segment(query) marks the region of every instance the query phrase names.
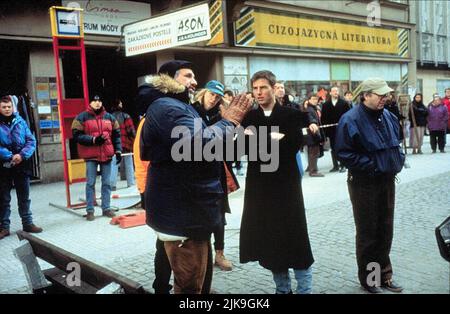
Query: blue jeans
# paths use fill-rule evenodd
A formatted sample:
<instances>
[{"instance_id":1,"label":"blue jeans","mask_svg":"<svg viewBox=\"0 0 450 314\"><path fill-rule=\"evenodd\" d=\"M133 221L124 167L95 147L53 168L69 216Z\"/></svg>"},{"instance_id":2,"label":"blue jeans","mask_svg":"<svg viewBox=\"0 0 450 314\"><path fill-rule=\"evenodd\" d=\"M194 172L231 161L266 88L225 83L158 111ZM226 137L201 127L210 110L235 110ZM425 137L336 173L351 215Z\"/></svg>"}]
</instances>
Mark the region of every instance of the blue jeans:
<instances>
[{"instance_id":1,"label":"blue jeans","mask_svg":"<svg viewBox=\"0 0 450 314\"><path fill-rule=\"evenodd\" d=\"M110 186L111 170L111 162L101 163L89 159L86 163L86 197L87 207L86 209L87 213L94 213L95 189L95 185L97 173L97 166L100 165L100 170L102 182L101 191L101 207L103 212L110 209L111 185Z\"/></svg>"},{"instance_id":2,"label":"blue jeans","mask_svg":"<svg viewBox=\"0 0 450 314\"><path fill-rule=\"evenodd\" d=\"M305 176L304 175L304 171L302 161L301 155L301 151L298 151L296 155L297 167L298 165L299 172L301 177Z\"/></svg>"},{"instance_id":3,"label":"blue jeans","mask_svg":"<svg viewBox=\"0 0 450 314\"><path fill-rule=\"evenodd\" d=\"M5 173L1 173L0 186L0 228L10 230L10 219L11 209L10 205L11 199L11 190L13 186L13 181L16 191L19 214L22 220L22 224L24 227L33 223L32 217L32 213L30 209L30 204L31 202L29 198L30 183L29 176L22 172L18 172L13 170L10 170Z\"/></svg>"},{"instance_id":4,"label":"blue jeans","mask_svg":"<svg viewBox=\"0 0 450 314\"><path fill-rule=\"evenodd\" d=\"M135 184L134 170L133 163L133 156L131 155L127 155L122 157L122 160L121 165L123 165L124 163L127 182L128 187L136 185ZM111 179L111 187L115 188L116 186L118 174L118 166L120 165L116 165L116 158L114 155L112 160Z\"/></svg>"},{"instance_id":5,"label":"blue jeans","mask_svg":"<svg viewBox=\"0 0 450 314\"><path fill-rule=\"evenodd\" d=\"M312 294L312 267L308 267L310 268L304 270L300 269L294 269L295 277L297 281L297 287L296 294ZM289 270L284 271L286 272L276 273L272 272L275 284L276 284L276 294L287 294L291 292L291 279L289 274Z\"/></svg>"}]
</instances>

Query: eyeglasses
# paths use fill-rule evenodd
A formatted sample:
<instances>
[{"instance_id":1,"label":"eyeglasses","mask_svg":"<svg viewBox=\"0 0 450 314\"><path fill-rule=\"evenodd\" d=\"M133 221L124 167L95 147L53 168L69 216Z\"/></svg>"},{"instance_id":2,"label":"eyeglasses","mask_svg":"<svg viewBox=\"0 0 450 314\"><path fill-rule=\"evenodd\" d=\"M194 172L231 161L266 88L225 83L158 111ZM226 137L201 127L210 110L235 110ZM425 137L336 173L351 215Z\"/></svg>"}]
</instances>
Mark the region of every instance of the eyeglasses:
<instances>
[{"instance_id":1,"label":"eyeglasses","mask_svg":"<svg viewBox=\"0 0 450 314\"><path fill-rule=\"evenodd\" d=\"M375 93L371 93L376 95L380 98L383 99L388 97L390 95L388 94L380 95Z\"/></svg>"}]
</instances>

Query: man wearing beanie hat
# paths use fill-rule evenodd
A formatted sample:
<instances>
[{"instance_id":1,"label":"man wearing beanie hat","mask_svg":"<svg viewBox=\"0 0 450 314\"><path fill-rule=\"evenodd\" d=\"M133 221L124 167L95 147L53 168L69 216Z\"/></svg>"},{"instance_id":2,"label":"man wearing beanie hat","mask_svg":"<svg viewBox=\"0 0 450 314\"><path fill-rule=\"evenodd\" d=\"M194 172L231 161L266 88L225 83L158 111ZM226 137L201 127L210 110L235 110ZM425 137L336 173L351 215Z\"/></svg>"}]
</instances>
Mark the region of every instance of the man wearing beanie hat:
<instances>
[{"instance_id":1,"label":"man wearing beanie hat","mask_svg":"<svg viewBox=\"0 0 450 314\"><path fill-rule=\"evenodd\" d=\"M88 109L78 114L72 123L72 132L74 141L78 144L78 153L81 158L85 159L86 163L86 191L87 213L86 218L89 222L95 219L94 212L94 206L95 184L97 173L97 167L100 166L102 180L101 197L101 203L103 215L110 218L116 216L110 207L111 187L111 161L114 154L118 164L121 160L121 138L120 127L114 116L106 111L103 105L101 95L94 93L90 100Z\"/></svg>"},{"instance_id":2,"label":"man wearing beanie hat","mask_svg":"<svg viewBox=\"0 0 450 314\"><path fill-rule=\"evenodd\" d=\"M358 268L358 275L361 286L371 293L382 293L380 286L393 292L402 292L402 288L392 280L393 271L389 255L393 237L395 194L395 175L402 170L405 158L400 147L399 130L399 124L396 116L383 108L389 94L392 90L383 79L375 78L369 78L361 83L361 105L354 108L342 116L337 127L336 148L337 157L348 169L348 187L353 210L356 227L356 252Z\"/></svg>"},{"instance_id":3,"label":"man wearing beanie hat","mask_svg":"<svg viewBox=\"0 0 450 314\"><path fill-rule=\"evenodd\" d=\"M182 134L180 138L184 142L193 143L198 126L201 126L202 135L201 149L213 140L225 139L227 134L233 131L233 127L238 125L251 107L245 96L238 97L225 109L221 111L222 119L208 128L190 103L190 96L195 90L197 84L191 63L179 60L174 60L162 65L157 76L148 78L146 86L141 87L138 105L142 110L147 107L140 140L141 158L152 162L148 174L145 195L145 204L147 216L147 224L155 230L159 240L163 242L174 275L175 293L201 293L208 262L208 244L212 233L220 222L220 200L224 192L220 183L220 162L203 160L197 161L183 159L180 161L173 157L172 146L180 140L172 137L172 131L181 128L189 131ZM192 156L197 155L194 151L197 147L192 145Z\"/></svg>"}]
</instances>

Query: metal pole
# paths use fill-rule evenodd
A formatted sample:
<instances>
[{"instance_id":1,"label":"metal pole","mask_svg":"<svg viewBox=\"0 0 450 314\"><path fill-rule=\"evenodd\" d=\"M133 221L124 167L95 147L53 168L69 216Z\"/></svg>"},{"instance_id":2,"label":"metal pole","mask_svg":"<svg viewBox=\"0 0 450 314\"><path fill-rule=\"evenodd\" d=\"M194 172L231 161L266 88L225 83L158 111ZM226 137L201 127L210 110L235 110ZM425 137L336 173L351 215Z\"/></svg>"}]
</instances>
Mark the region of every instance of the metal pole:
<instances>
[{"instance_id":1,"label":"metal pole","mask_svg":"<svg viewBox=\"0 0 450 314\"><path fill-rule=\"evenodd\" d=\"M66 136L64 118L62 112L62 105L63 107L62 101L63 97L62 96L61 75L60 71L61 71L59 63L59 40L57 37L53 37L53 48L55 64L56 68L57 84L58 106L58 111L60 122L61 140L64 165L64 177L66 189L66 195L67 207L71 207L71 201L69 181L68 168L67 154L66 149Z\"/></svg>"}]
</instances>

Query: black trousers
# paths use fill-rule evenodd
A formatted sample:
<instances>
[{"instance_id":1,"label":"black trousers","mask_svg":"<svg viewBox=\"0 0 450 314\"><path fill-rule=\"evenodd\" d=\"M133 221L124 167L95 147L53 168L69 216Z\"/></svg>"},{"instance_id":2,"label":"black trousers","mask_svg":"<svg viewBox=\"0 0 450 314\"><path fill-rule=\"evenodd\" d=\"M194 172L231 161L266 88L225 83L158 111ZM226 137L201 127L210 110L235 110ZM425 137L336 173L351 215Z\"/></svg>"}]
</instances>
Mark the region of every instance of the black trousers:
<instances>
[{"instance_id":1,"label":"black trousers","mask_svg":"<svg viewBox=\"0 0 450 314\"><path fill-rule=\"evenodd\" d=\"M337 168L342 167L344 166L338 161L337 156L335 150L335 137L334 135L329 137L330 142L331 154L333 164L333 168Z\"/></svg>"},{"instance_id":2,"label":"black trousers","mask_svg":"<svg viewBox=\"0 0 450 314\"><path fill-rule=\"evenodd\" d=\"M373 269L367 270L369 264L373 262L378 263L381 271L380 278L382 282L392 278L392 265L389 257L393 236L394 211L395 201L395 177L392 175L375 177L361 176L362 175L355 176L349 173L348 178L348 188L352 204L356 229L356 253L358 269L358 277L361 285L366 286L370 285L367 280Z\"/></svg>"},{"instance_id":3,"label":"black trousers","mask_svg":"<svg viewBox=\"0 0 450 314\"><path fill-rule=\"evenodd\" d=\"M438 146L440 151L444 150L445 146L445 142L446 132L444 131L430 131L430 142L432 150L434 151L436 150L436 146Z\"/></svg>"}]
</instances>

